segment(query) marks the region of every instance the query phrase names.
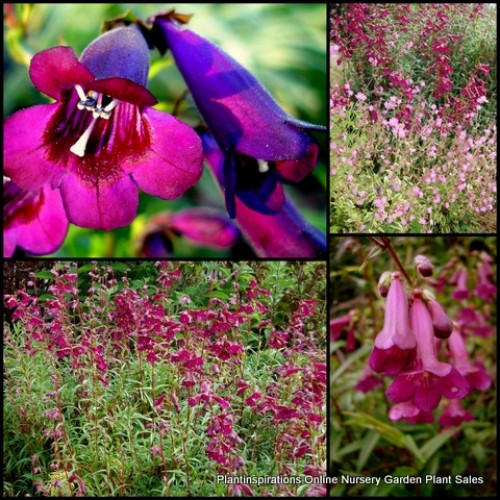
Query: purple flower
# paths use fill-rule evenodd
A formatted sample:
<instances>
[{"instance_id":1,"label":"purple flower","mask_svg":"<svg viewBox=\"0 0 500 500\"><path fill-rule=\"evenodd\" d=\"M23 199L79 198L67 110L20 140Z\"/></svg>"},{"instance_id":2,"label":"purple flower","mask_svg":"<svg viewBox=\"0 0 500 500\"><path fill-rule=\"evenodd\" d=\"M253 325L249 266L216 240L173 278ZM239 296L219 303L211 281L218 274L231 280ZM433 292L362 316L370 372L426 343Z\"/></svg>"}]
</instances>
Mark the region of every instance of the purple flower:
<instances>
[{"instance_id":1,"label":"purple flower","mask_svg":"<svg viewBox=\"0 0 500 500\"><path fill-rule=\"evenodd\" d=\"M234 199L237 210L236 216L239 227L248 239L252 247L259 257L288 257L299 258L320 257L326 253L326 238L322 232L308 223L297 210L290 200L286 196L280 210L275 214L268 215L248 206L239 199ZM213 137L207 133L202 133L202 139L205 158L216 180L223 189L225 185L223 173L225 158Z\"/></svg>"},{"instance_id":2,"label":"purple flower","mask_svg":"<svg viewBox=\"0 0 500 500\"><path fill-rule=\"evenodd\" d=\"M32 59L29 72L31 80L38 89L58 102L51 104L34 106L17 112L4 122L4 171L20 188L30 191L37 191L46 183L59 188L69 221L83 227L108 229L128 225L136 216L138 204L138 186L147 193L166 199L177 198L198 181L202 171L200 142L194 131L171 116L151 108L157 101L146 88L149 63L148 47L143 37L136 28L120 27L100 36L85 49L79 61L71 47L55 47L36 54Z\"/></svg>"},{"instance_id":3,"label":"purple flower","mask_svg":"<svg viewBox=\"0 0 500 500\"><path fill-rule=\"evenodd\" d=\"M4 179L3 188L3 203L4 209L3 213L4 227L3 233L4 257L12 257L17 247L30 254L39 255L52 253L60 247L66 236L68 228L68 220L63 205L59 189L53 189L46 183L38 189L31 191L23 190L11 181Z\"/></svg>"},{"instance_id":4,"label":"purple flower","mask_svg":"<svg viewBox=\"0 0 500 500\"><path fill-rule=\"evenodd\" d=\"M240 208L235 203L235 195L249 207L262 213L269 214L278 212L285 201L280 180L298 182L313 170L317 162L318 148L306 131L313 130L325 130L325 128L298 120L287 114L254 76L230 56L210 41L181 26L186 21L171 11L150 18L154 42L162 53L170 50L202 116L220 148L224 153L224 165L223 172L226 206L232 219Z\"/></svg>"},{"instance_id":5,"label":"purple flower","mask_svg":"<svg viewBox=\"0 0 500 500\"><path fill-rule=\"evenodd\" d=\"M218 250L226 250L236 245L242 236L238 228L225 212L209 208L192 208L173 213L168 212L156 215L151 219L140 242L140 252L142 256L153 258L169 257L173 248L172 238L174 234L181 235L197 245Z\"/></svg>"},{"instance_id":6,"label":"purple flower","mask_svg":"<svg viewBox=\"0 0 500 500\"><path fill-rule=\"evenodd\" d=\"M469 422L475 419L474 418L473 415L468 411L463 408L459 400L452 400L448 402L448 403L443 412L439 418L438 423L445 429L452 427L456 427L460 426L464 422Z\"/></svg>"},{"instance_id":7,"label":"purple flower","mask_svg":"<svg viewBox=\"0 0 500 500\"><path fill-rule=\"evenodd\" d=\"M480 265L478 271L479 276L479 280L476 286L475 291L476 295L488 302L492 302L493 298L495 297L497 292L497 286L489 280L494 275L489 261L485 259Z\"/></svg>"},{"instance_id":8,"label":"purple flower","mask_svg":"<svg viewBox=\"0 0 500 500\"><path fill-rule=\"evenodd\" d=\"M487 390L491 385L492 381L486 370L483 363L479 361L477 361L474 366L470 361L463 337L455 327L448 341L449 348L453 359L453 365L458 372L466 378L470 385L476 389L483 391Z\"/></svg>"},{"instance_id":9,"label":"purple flower","mask_svg":"<svg viewBox=\"0 0 500 500\"><path fill-rule=\"evenodd\" d=\"M457 276L457 282L455 290L452 293L452 297L456 300L461 301L465 300L470 297L470 293L467 287L467 271L464 269L459 269Z\"/></svg>"},{"instance_id":10,"label":"purple flower","mask_svg":"<svg viewBox=\"0 0 500 500\"><path fill-rule=\"evenodd\" d=\"M370 366L374 371L390 375L395 375L410 365L415 355L416 342L414 337L410 330L408 314L408 300L401 279L400 273L395 272L388 292L383 329L376 337L373 350L371 354L369 362Z\"/></svg>"},{"instance_id":11,"label":"purple flower","mask_svg":"<svg viewBox=\"0 0 500 500\"><path fill-rule=\"evenodd\" d=\"M369 366L366 366L361 377L355 386L354 390L362 392L365 394L383 385L382 380L375 375Z\"/></svg>"},{"instance_id":12,"label":"purple flower","mask_svg":"<svg viewBox=\"0 0 500 500\"><path fill-rule=\"evenodd\" d=\"M470 393L470 386L460 373L449 364L438 361L432 320L423 300L417 295L414 299L410 312L411 327L417 342L417 359L412 369L399 373L386 392L388 399L395 403L400 403L412 401L418 409L424 412L429 412L437 407L443 395L449 399L462 399Z\"/></svg>"},{"instance_id":13,"label":"purple flower","mask_svg":"<svg viewBox=\"0 0 500 500\"><path fill-rule=\"evenodd\" d=\"M399 403L390 408L389 413L389 418L394 421L398 421L404 419L411 423L431 423L434 421L432 412L428 411L423 411L418 408L412 401L406 401L408 402Z\"/></svg>"},{"instance_id":14,"label":"purple flower","mask_svg":"<svg viewBox=\"0 0 500 500\"><path fill-rule=\"evenodd\" d=\"M449 338L453 328L453 324L443 308L436 300L432 299L427 303L427 307L431 317L434 328L434 333L436 337L443 339Z\"/></svg>"},{"instance_id":15,"label":"purple flower","mask_svg":"<svg viewBox=\"0 0 500 500\"><path fill-rule=\"evenodd\" d=\"M347 314L337 317L329 321L330 340L332 341L339 340L342 330L352 322L352 316L350 311Z\"/></svg>"}]
</instances>

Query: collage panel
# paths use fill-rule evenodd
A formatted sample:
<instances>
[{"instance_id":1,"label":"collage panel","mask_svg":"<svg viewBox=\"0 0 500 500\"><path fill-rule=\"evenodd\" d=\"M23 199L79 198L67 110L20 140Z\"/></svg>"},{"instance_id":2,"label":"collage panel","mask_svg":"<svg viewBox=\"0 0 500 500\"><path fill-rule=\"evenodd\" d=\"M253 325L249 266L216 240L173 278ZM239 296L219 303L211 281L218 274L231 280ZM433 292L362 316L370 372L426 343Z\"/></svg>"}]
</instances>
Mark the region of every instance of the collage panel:
<instances>
[{"instance_id":1,"label":"collage panel","mask_svg":"<svg viewBox=\"0 0 500 500\"><path fill-rule=\"evenodd\" d=\"M382 497L495 496L497 463L496 430L497 404L496 380L497 358L496 332L497 320L496 254L497 240L495 236L339 236L330 238L329 357L329 469L333 481L329 496Z\"/></svg>"},{"instance_id":2,"label":"collage panel","mask_svg":"<svg viewBox=\"0 0 500 500\"><path fill-rule=\"evenodd\" d=\"M329 55L330 65L330 233L437 234L495 234L497 228L497 5L482 3L330 3Z\"/></svg>"},{"instance_id":3,"label":"collage panel","mask_svg":"<svg viewBox=\"0 0 500 500\"><path fill-rule=\"evenodd\" d=\"M6 4L4 14L5 63L4 68L4 257L20 258L31 255L59 258L326 258L328 137L327 130L327 63L326 48L327 10L325 4L186 4L174 8L155 4L15 4Z\"/></svg>"},{"instance_id":4,"label":"collage panel","mask_svg":"<svg viewBox=\"0 0 500 500\"><path fill-rule=\"evenodd\" d=\"M326 467L326 262L136 261L57 261L39 260L4 262L4 323L3 346L4 380L3 426L4 452L4 496L181 496L225 497L238 496L326 496L326 487L313 479L323 477Z\"/></svg>"}]
</instances>

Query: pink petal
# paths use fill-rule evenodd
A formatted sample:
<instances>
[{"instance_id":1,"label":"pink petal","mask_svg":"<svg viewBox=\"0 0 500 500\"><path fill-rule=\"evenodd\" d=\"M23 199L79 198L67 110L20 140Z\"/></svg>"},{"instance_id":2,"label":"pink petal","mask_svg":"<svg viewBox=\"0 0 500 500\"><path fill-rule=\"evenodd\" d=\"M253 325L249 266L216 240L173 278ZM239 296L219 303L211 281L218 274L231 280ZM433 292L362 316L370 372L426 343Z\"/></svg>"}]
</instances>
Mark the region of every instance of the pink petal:
<instances>
[{"instance_id":1,"label":"pink petal","mask_svg":"<svg viewBox=\"0 0 500 500\"><path fill-rule=\"evenodd\" d=\"M129 225L133 220L137 213L139 199L137 186L129 176L122 177L113 184L109 185L102 183L91 184L83 182L80 178L73 174L68 174L63 180L61 187L64 203L69 220L78 226L106 230Z\"/></svg>"},{"instance_id":2,"label":"pink petal","mask_svg":"<svg viewBox=\"0 0 500 500\"><path fill-rule=\"evenodd\" d=\"M45 183L57 184L64 174L64 169L47 158L47 147L41 142L47 125L59 108L59 104L33 106L15 113L4 122L4 173L16 184L21 188L32 191L39 189Z\"/></svg>"},{"instance_id":3,"label":"pink petal","mask_svg":"<svg viewBox=\"0 0 500 500\"><path fill-rule=\"evenodd\" d=\"M170 115L151 109L147 109L143 116L149 124L151 136L151 149L144 162L128 164L128 170L141 189L147 193L165 199L174 199L179 197L188 189L198 182L202 173L202 154L201 141L195 132L187 125L179 121Z\"/></svg>"}]
</instances>

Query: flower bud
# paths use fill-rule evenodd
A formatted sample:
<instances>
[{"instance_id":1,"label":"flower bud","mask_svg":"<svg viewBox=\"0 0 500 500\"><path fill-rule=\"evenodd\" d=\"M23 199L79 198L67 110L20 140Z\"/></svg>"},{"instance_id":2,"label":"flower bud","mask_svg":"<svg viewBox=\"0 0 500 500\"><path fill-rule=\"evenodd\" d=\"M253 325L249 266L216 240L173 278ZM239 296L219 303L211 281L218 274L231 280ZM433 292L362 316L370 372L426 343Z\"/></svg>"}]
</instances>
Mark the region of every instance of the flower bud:
<instances>
[{"instance_id":1,"label":"flower bud","mask_svg":"<svg viewBox=\"0 0 500 500\"><path fill-rule=\"evenodd\" d=\"M389 289L391 282L391 277L392 273L388 271L384 271L386 272L383 272L379 279L378 284L378 290L381 297L386 298L389 291Z\"/></svg>"},{"instance_id":2,"label":"flower bud","mask_svg":"<svg viewBox=\"0 0 500 500\"><path fill-rule=\"evenodd\" d=\"M414 260L416 265L416 268L419 274L423 277L428 277L432 276L433 272L433 266L429 259L426 257L422 255L417 255Z\"/></svg>"},{"instance_id":3,"label":"flower bud","mask_svg":"<svg viewBox=\"0 0 500 500\"><path fill-rule=\"evenodd\" d=\"M429 300L427 303L427 308L429 312L432 319L432 323L434 328L434 335L441 339L447 339L451 334L453 327L452 322L441 305L435 300Z\"/></svg>"}]
</instances>

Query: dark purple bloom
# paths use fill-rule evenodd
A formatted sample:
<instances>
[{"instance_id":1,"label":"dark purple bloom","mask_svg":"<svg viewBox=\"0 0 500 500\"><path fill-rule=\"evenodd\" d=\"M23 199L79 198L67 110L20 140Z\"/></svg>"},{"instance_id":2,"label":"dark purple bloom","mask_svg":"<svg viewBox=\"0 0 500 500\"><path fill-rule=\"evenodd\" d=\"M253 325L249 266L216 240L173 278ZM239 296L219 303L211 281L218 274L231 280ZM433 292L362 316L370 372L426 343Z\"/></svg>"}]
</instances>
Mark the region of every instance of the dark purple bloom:
<instances>
[{"instance_id":1,"label":"dark purple bloom","mask_svg":"<svg viewBox=\"0 0 500 500\"><path fill-rule=\"evenodd\" d=\"M39 190L46 182L60 189L69 221L83 227L108 229L128 225L137 213L139 187L149 194L168 199L179 197L198 181L202 171L200 142L194 131L171 116L151 108L157 101L146 88L149 63L148 47L143 37L136 28L120 27L100 36L85 49L79 61L71 47L55 47L36 54L31 61L30 78L38 89L58 102L51 104L34 106L17 112L4 122L4 171L20 188L31 191Z\"/></svg>"},{"instance_id":2,"label":"dark purple bloom","mask_svg":"<svg viewBox=\"0 0 500 500\"><path fill-rule=\"evenodd\" d=\"M224 164L223 173L226 204L230 216L234 217L239 207L235 204L234 195L249 207L262 213L269 214L278 212L285 201L280 180L298 182L313 170L317 162L318 148L306 131L313 130L324 130L326 128L298 120L287 114L254 76L230 56L210 41L181 26L186 21L171 11L151 17L153 38L161 53L170 50L201 114L220 148L224 153Z\"/></svg>"},{"instance_id":3,"label":"dark purple bloom","mask_svg":"<svg viewBox=\"0 0 500 500\"><path fill-rule=\"evenodd\" d=\"M3 231L4 257L12 257L17 247L30 254L39 255L52 253L60 247L66 236L68 228L68 221L59 190L51 188L49 184L45 184L38 189L31 191L23 190L12 182L4 178L3 189L3 215L4 227Z\"/></svg>"},{"instance_id":4,"label":"dark purple bloom","mask_svg":"<svg viewBox=\"0 0 500 500\"><path fill-rule=\"evenodd\" d=\"M322 232L308 223L297 210L290 200L285 197L284 202L277 214L268 215L248 206L238 198L234 199L237 210L236 217L239 226L248 239L252 247L259 257L290 257L301 258L318 257L326 253L326 238ZM205 158L216 180L223 189L225 185L223 172L225 161L224 155L211 135L203 132L202 137Z\"/></svg>"},{"instance_id":5,"label":"dark purple bloom","mask_svg":"<svg viewBox=\"0 0 500 500\"><path fill-rule=\"evenodd\" d=\"M410 365L415 356L416 341L410 329L408 313L408 299L402 283L400 273L394 272L392 278L392 282L388 291L383 329L376 337L373 350L370 357L369 363L371 368L376 372L392 375L396 374Z\"/></svg>"}]
</instances>

